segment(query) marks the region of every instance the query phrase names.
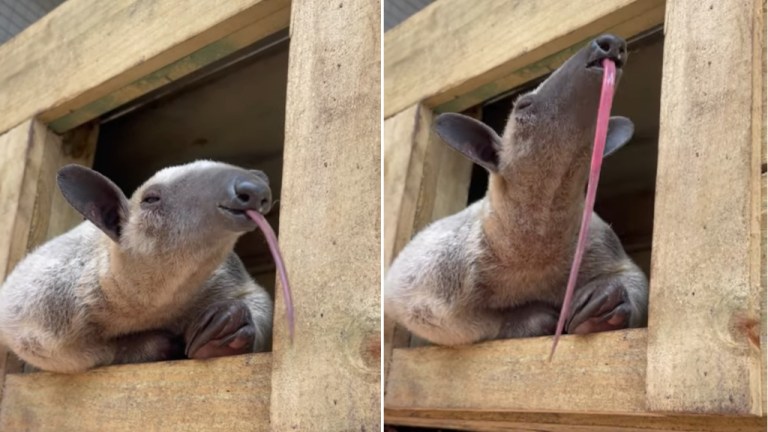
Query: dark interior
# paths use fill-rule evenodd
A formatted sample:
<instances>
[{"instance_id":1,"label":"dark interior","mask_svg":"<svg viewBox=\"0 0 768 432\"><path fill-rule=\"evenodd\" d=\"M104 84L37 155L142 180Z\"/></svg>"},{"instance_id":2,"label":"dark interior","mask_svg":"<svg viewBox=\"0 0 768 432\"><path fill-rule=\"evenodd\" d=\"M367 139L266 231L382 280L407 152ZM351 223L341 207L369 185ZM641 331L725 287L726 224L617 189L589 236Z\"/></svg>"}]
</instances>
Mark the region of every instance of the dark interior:
<instances>
[{"instance_id":1,"label":"dark interior","mask_svg":"<svg viewBox=\"0 0 768 432\"><path fill-rule=\"evenodd\" d=\"M128 195L161 168L202 159L218 160L246 168L260 169L269 176L274 199L279 199L281 186L288 52L287 34L283 32L245 49L184 79L104 116L101 123L94 168L108 176ZM255 231L245 235L237 242L236 251L253 277L274 296L275 267L261 232ZM278 203L266 218L278 230L280 208Z\"/></svg>"},{"instance_id":2,"label":"dark interior","mask_svg":"<svg viewBox=\"0 0 768 432\"><path fill-rule=\"evenodd\" d=\"M626 251L645 272L650 276L650 265L659 123L663 44L663 32L659 29L630 40L628 45L629 59L613 103L612 115L624 115L635 123L635 132L631 141L624 147L606 159L603 164L595 207L596 212L611 225L620 238ZM502 132L514 100L521 94L531 90L547 77L543 77L484 104L482 108L482 120L498 132ZM469 203L482 198L487 190L488 176L484 168L474 165L470 187Z\"/></svg>"}]
</instances>

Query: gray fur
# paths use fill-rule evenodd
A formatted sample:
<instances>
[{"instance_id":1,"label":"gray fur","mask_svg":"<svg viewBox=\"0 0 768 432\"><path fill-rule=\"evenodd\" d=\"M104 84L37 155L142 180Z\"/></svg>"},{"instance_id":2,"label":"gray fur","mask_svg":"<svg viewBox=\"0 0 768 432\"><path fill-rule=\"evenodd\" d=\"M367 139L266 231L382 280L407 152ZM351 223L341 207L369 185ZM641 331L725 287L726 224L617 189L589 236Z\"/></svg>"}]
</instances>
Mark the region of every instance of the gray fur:
<instances>
[{"instance_id":1,"label":"gray fur","mask_svg":"<svg viewBox=\"0 0 768 432\"><path fill-rule=\"evenodd\" d=\"M177 358L184 351L177 346L186 329L208 305L221 300L241 300L248 306L255 329L254 352L268 348L272 322L272 302L265 290L254 282L232 250L239 236L255 227L242 217L228 214L217 206L231 199L229 178L239 177L266 186L264 175L217 162L200 161L160 171L137 190L127 204L127 215L121 218L121 230L113 236L87 221L38 248L20 262L0 287L0 341L33 366L55 372L79 372L96 366ZM160 188L162 201L154 206L142 202L143 193L153 188Z\"/></svg>"},{"instance_id":2,"label":"gray fur","mask_svg":"<svg viewBox=\"0 0 768 432\"><path fill-rule=\"evenodd\" d=\"M384 283L385 313L420 337L437 344L458 345L499 338L539 336L554 333L576 244L582 210L603 69L589 67L599 56L599 45L594 42L576 54L535 90L519 99L501 138L475 120L455 114L445 114L437 118L436 132L452 147L489 170L489 189L486 197L458 213L435 222L416 235L392 263ZM647 311L647 279L626 254L615 234L605 222L593 214L587 247L578 278L574 303L566 329L570 332L588 332L645 325ZM624 145L631 137L633 127L628 119L614 117L609 128L607 155ZM617 55L621 65L627 60L623 40L611 39L611 56Z\"/></svg>"}]
</instances>

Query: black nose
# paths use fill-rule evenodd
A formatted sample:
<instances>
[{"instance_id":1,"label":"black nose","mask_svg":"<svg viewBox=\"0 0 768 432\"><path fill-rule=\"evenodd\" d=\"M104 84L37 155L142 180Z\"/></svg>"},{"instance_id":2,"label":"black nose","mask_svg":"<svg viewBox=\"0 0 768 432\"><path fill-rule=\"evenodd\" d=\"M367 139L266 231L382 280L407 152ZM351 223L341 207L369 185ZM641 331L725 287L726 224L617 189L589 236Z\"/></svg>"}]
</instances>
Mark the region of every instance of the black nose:
<instances>
[{"instance_id":1,"label":"black nose","mask_svg":"<svg viewBox=\"0 0 768 432\"><path fill-rule=\"evenodd\" d=\"M606 34L598 37L592 43L593 53L591 57L593 61L599 61L606 58L613 59L617 64L617 66L622 66L626 58L626 43L623 39L611 34Z\"/></svg>"},{"instance_id":2,"label":"black nose","mask_svg":"<svg viewBox=\"0 0 768 432\"><path fill-rule=\"evenodd\" d=\"M270 210L271 200L271 190L267 185L261 182L248 180L239 180L234 184L233 193L234 191L233 201L244 209L252 209L257 210L261 213L265 213Z\"/></svg>"}]
</instances>

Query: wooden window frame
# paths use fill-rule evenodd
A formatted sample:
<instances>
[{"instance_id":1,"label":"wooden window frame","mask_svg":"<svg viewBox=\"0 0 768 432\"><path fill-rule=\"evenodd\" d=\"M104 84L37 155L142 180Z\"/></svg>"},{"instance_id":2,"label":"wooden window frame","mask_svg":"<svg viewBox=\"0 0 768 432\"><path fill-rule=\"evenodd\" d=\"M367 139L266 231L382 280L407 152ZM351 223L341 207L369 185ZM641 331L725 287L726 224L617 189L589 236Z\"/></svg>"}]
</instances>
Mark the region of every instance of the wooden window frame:
<instances>
[{"instance_id":1,"label":"wooden window frame","mask_svg":"<svg viewBox=\"0 0 768 432\"><path fill-rule=\"evenodd\" d=\"M384 251L385 267L421 226L464 207L467 198L468 168L430 130L436 113L464 110L553 70L591 38L608 31L628 38L663 24L665 32L649 327L590 335L563 337L553 362L546 362L552 338L494 341L461 348L406 348L407 333L384 317L385 424L483 430L604 431L625 430L765 430L765 423L765 342L765 173L765 68L765 1L741 0L726 3L677 0L545 0L533 2L438 0L385 34L384 141Z\"/></svg>"},{"instance_id":2,"label":"wooden window frame","mask_svg":"<svg viewBox=\"0 0 768 432\"><path fill-rule=\"evenodd\" d=\"M0 197L0 281L31 248L68 229L82 219L63 202L55 187L55 171L67 162L91 165L99 129L90 122L100 115L174 81L281 30L291 28L280 234L284 257L289 264L296 305L297 331L292 343L287 336L281 295L276 298L273 352L204 360L104 367L73 376L47 373L18 374L18 360L0 346L0 430L256 430L376 430L380 423L380 353L379 244L380 161L380 37L377 2L341 1L331 4L309 0L235 0L224 2L115 0L69 0L0 48ZM330 197L352 195L358 199L332 203ZM333 263L352 263L343 270ZM319 247L307 248L308 237Z\"/></svg>"}]
</instances>

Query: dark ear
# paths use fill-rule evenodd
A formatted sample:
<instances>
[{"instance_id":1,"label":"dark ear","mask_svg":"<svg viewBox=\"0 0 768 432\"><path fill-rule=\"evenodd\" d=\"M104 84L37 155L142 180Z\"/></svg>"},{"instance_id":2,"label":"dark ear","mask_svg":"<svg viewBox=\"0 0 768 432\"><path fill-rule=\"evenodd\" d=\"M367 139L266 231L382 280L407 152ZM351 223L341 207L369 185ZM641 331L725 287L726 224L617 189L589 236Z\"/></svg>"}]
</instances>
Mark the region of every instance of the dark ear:
<instances>
[{"instance_id":1,"label":"dark ear","mask_svg":"<svg viewBox=\"0 0 768 432\"><path fill-rule=\"evenodd\" d=\"M111 238L114 242L119 242L121 227L128 216L128 202L122 191L109 179L97 172L82 166L71 164L65 166L58 171L57 180L60 189L64 197L69 203L74 208Z\"/></svg>"},{"instance_id":2,"label":"dark ear","mask_svg":"<svg viewBox=\"0 0 768 432\"><path fill-rule=\"evenodd\" d=\"M634 126L631 120L625 117L615 116L610 118L608 127L607 138L605 147L603 157L607 157L626 144L632 138L634 131Z\"/></svg>"},{"instance_id":3,"label":"dark ear","mask_svg":"<svg viewBox=\"0 0 768 432\"><path fill-rule=\"evenodd\" d=\"M450 146L474 162L494 173L498 171L498 152L501 147L501 139L495 131L481 122L470 117L455 113L445 113L437 117L435 124L435 129L438 135Z\"/></svg>"}]
</instances>

